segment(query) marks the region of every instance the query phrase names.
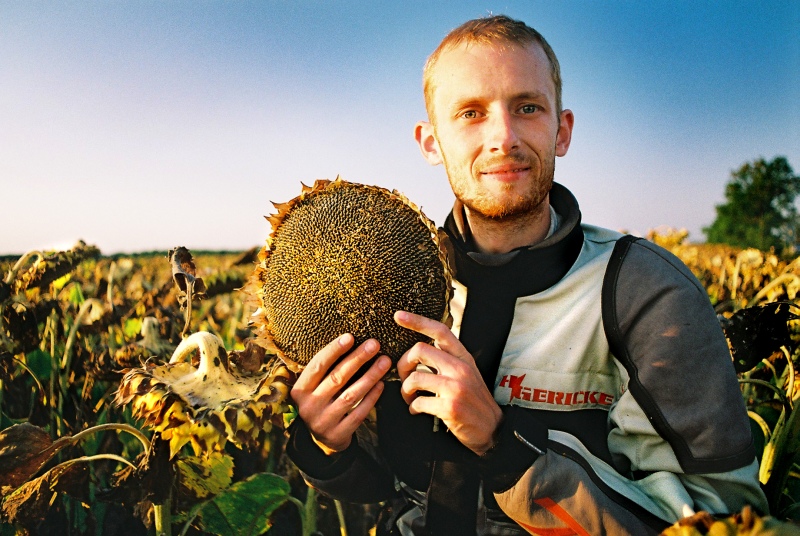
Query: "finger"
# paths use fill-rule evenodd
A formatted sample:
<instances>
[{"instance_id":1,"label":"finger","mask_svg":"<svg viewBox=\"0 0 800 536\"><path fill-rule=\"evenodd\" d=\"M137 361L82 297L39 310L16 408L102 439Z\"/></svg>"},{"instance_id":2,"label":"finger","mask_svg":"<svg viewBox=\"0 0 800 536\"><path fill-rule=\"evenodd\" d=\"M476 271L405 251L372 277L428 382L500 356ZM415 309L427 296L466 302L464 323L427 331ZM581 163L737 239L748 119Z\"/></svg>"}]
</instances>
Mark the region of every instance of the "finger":
<instances>
[{"instance_id":1,"label":"finger","mask_svg":"<svg viewBox=\"0 0 800 536\"><path fill-rule=\"evenodd\" d=\"M343 443L352 431L349 427L354 421L350 414L365 403L369 406L374 405L379 395L373 393L376 385L380 385L379 389L383 391L383 384L381 380L391 366L391 359L386 356L382 356L372 364L364 375L342 392L334 395L332 399L327 396L319 396L317 392L309 399L320 399L325 400L324 405L313 404L302 407L299 415L322 443L331 446ZM356 411L356 418L361 414Z\"/></svg>"},{"instance_id":2,"label":"finger","mask_svg":"<svg viewBox=\"0 0 800 536\"><path fill-rule=\"evenodd\" d=\"M391 359L387 356L380 356L368 369L362 376L357 379L337 396L335 403L339 407L338 410L343 415L351 411L366 395L377 383L379 383L391 366Z\"/></svg>"},{"instance_id":3,"label":"finger","mask_svg":"<svg viewBox=\"0 0 800 536\"><path fill-rule=\"evenodd\" d=\"M384 382L378 381L363 398L342 420L340 426L340 431L351 434L352 435L360 425L367 417L376 404L384 389Z\"/></svg>"},{"instance_id":4,"label":"finger","mask_svg":"<svg viewBox=\"0 0 800 536\"><path fill-rule=\"evenodd\" d=\"M401 384L401 395L408 405L419 396L437 396L441 389L444 379L443 377L433 373L417 370L410 374Z\"/></svg>"},{"instance_id":5,"label":"finger","mask_svg":"<svg viewBox=\"0 0 800 536\"><path fill-rule=\"evenodd\" d=\"M438 370L439 363L434 354L441 351L428 344L418 342L403 354L396 364L397 371L401 381L405 381L410 374L418 370L424 371L426 369L435 374Z\"/></svg>"},{"instance_id":6,"label":"finger","mask_svg":"<svg viewBox=\"0 0 800 536\"><path fill-rule=\"evenodd\" d=\"M316 443L328 453L341 451L347 448L352 440L352 436L374 407L384 389L384 383L378 381L355 408L331 425L324 427L319 427L315 430L309 428Z\"/></svg>"},{"instance_id":7,"label":"finger","mask_svg":"<svg viewBox=\"0 0 800 536\"><path fill-rule=\"evenodd\" d=\"M459 340L445 324L426 317L405 311L397 311L394 316L395 322L402 327L413 330L434 340L435 345L443 351L461 359L468 358L469 354Z\"/></svg>"},{"instance_id":8,"label":"finger","mask_svg":"<svg viewBox=\"0 0 800 536\"><path fill-rule=\"evenodd\" d=\"M333 396L344 388L354 375L371 359L375 357L380 349L380 345L376 339L368 339L344 357L327 375L320 383L319 387L317 388L320 393L328 393Z\"/></svg>"},{"instance_id":9,"label":"finger","mask_svg":"<svg viewBox=\"0 0 800 536\"><path fill-rule=\"evenodd\" d=\"M412 415L421 414L423 413L442 418L443 408L443 401L441 397L431 396L416 396L409 404L409 410Z\"/></svg>"},{"instance_id":10,"label":"finger","mask_svg":"<svg viewBox=\"0 0 800 536\"><path fill-rule=\"evenodd\" d=\"M331 366L352 347L355 338L350 334L343 334L328 344L312 358L301 373L296 382L294 388L302 391L315 389L326 376Z\"/></svg>"}]
</instances>

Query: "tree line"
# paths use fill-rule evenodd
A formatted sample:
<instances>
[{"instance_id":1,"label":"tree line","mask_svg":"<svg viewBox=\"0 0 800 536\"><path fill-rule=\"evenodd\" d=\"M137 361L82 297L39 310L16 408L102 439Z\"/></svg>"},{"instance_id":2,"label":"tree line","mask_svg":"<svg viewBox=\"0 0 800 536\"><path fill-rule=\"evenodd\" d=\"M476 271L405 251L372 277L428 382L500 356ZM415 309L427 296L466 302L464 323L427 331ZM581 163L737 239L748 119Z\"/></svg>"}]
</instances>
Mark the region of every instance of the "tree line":
<instances>
[{"instance_id":1,"label":"tree line","mask_svg":"<svg viewBox=\"0 0 800 536\"><path fill-rule=\"evenodd\" d=\"M737 170L732 171L731 178L725 188L725 202L716 206L716 218L712 224L702 229L709 243L720 243L743 248L755 248L766 251L773 250L777 253L795 254L799 244L800 218L795 200L800 191L800 176L796 176L785 156L777 156L770 161L760 158L744 164Z\"/></svg>"}]
</instances>

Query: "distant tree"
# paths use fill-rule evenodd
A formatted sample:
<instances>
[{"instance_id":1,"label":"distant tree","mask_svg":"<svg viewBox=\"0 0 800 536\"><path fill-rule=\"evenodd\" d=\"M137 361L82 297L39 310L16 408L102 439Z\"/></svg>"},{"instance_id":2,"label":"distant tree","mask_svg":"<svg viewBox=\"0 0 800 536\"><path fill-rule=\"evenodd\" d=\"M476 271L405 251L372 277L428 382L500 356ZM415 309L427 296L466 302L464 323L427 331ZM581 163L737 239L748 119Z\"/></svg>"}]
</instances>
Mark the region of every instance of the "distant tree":
<instances>
[{"instance_id":1,"label":"distant tree","mask_svg":"<svg viewBox=\"0 0 800 536\"><path fill-rule=\"evenodd\" d=\"M744 164L737 171L733 171L725 191L726 203L716 206L716 220L708 227L702 228L709 242L727 244L740 247L752 247L764 250L773 248L777 251L796 244L800 227L800 217L794 201L800 190L800 177L796 176L785 157L779 156L768 162L762 158Z\"/></svg>"}]
</instances>

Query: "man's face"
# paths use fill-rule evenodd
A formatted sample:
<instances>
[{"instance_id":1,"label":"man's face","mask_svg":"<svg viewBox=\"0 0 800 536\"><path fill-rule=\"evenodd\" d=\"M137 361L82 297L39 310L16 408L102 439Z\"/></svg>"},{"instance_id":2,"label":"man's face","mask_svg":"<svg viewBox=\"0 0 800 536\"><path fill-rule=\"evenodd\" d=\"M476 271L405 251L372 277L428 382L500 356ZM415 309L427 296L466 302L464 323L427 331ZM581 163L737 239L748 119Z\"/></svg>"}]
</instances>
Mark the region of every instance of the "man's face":
<instances>
[{"instance_id":1,"label":"man's face","mask_svg":"<svg viewBox=\"0 0 800 536\"><path fill-rule=\"evenodd\" d=\"M562 112L560 119L556 109L555 86L550 73L550 63L539 44L495 46L463 44L442 53L434 68L431 123L422 122L417 125L416 136L425 157L432 164L444 163L451 186L456 196L470 211L495 220L518 217L545 209L553 179L555 156L565 155L570 142L573 117L569 110Z\"/></svg>"}]
</instances>

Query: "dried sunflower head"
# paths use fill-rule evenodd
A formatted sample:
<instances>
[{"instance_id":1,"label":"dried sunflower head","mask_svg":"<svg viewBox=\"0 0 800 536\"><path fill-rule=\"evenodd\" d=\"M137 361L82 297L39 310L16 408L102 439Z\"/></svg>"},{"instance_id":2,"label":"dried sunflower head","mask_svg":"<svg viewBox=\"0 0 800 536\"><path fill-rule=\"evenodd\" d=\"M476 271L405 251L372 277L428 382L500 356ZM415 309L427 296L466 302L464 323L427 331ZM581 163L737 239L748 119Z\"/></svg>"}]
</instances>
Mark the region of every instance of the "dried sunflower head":
<instances>
[{"instance_id":1,"label":"dried sunflower head","mask_svg":"<svg viewBox=\"0 0 800 536\"><path fill-rule=\"evenodd\" d=\"M256 446L263 442L271 428L273 416L278 420L287 408L286 401L291 375L283 364L267 370L267 364L254 372L243 371L231 363L219 337L208 332L198 332L188 337L176 348L169 363L159 366L149 363L142 368L136 368L126 371L116 395L115 402L120 405L131 403L134 416L143 419L145 426L161 432L162 438L170 441L170 457L174 456L185 444L190 442L197 456L222 449L228 440L240 446ZM200 359L194 359L198 350Z\"/></svg>"},{"instance_id":2,"label":"dried sunflower head","mask_svg":"<svg viewBox=\"0 0 800 536\"><path fill-rule=\"evenodd\" d=\"M98 258L100 254L99 249L92 245L87 245L81 239L71 250L55 252L42 257L16 279L14 283L16 293L29 289L47 287L49 284L72 271L85 260Z\"/></svg>"},{"instance_id":3,"label":"dried sunflower head","mask_svg":"<svg viewBox=\"0 0 800 536\"><path fill-rule=\"evenodd\" d=\"M352 333L357 344L374 337L381 342L381 351L396 362L406 350L426 337L396 325L392 317L397 310L405 310L444 322L448 320L448 306L451 290L451 277L436 227L417 207L397 191L347 182L338 178L334 181L316 181L313 187L304 187L301 195L284 204L275 204L278 213L268 218L273 230L249 285L261 301L252 323L258 338L294 371L298 371L326 344L343 333Z\"/></svg>"}]
</instances>

